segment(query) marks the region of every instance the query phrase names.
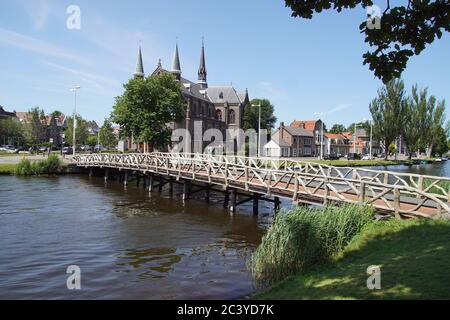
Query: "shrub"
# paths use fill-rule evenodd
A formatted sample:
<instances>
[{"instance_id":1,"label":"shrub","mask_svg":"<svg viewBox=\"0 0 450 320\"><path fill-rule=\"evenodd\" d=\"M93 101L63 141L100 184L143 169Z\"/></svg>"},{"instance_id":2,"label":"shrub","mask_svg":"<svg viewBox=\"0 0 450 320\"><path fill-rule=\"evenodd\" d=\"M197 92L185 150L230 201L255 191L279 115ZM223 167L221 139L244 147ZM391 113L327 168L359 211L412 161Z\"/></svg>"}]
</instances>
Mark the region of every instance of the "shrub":
<instances>
[{"instance_id":1,"label":"shrub","mask_svg":"<svg viewBox=\"0 0 450 320\"><path fill-rule=\"evenodd\" d=\"M328 207L322 210L303 207L296 208L286 213L281 213L274 224L263 238L261 244L256 250L252 259L252 269L257 285L269 285L290 275L294 275L328 261L345 247L363 228L373 220L374 213L371 207L359 205L346 205L341 207Z\"/></svg>"},{"instance_id":2,"label":"shrub","mask_svg":"<svg viewBox=\"0 0 450 320\"><path fill-rule=\"evenodd\" d=\"M33 162L31 162L28 160L22 160L17 166L15 172L16 175L31 175L52 174L56 173L60 170L61 164L59 157L55 154L51 154L47 159Z\"/></svg>"}]
</instances>

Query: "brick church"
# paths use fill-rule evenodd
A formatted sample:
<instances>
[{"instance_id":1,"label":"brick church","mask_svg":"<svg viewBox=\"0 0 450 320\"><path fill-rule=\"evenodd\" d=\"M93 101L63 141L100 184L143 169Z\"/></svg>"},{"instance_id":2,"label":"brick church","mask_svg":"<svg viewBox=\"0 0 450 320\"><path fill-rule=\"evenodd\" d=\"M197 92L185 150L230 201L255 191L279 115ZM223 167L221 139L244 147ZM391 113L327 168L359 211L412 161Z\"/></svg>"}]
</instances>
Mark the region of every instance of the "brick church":
<instances>
[{"instance_id":1,"label":"brick church","mask_svg":"<svg viewBox=\"0 0 450 320\"><path fill-rule=\"evenodd\" d=\"M226 138L226 129L241 129L243 125L244 108L249 105L249 100L248 91L240 92L236 91L233 86L209 86L207 79L207 74L204 43L202 44L198 74L198 78L195 82L182 77L182 71L178 46L176 44L172 65L170 70L165 69L159 60L157 67L149 76L154 76L166 72L172 73L180 83L183 98L186 105L186 111L184 119L178 122L169 124L173 130L178 129L188 129L192 137L190 149L187 145L183 151L198 151L200 146L202 152L210 142L194 141L194 122L197 128L201 125L202 133L209 129L215 128L221 131L225 140ZM139 78L145 78L144 67L141 48L139 48L138 55L134 77ZM135 147L130 140L129 148L144 151L149 151L144 146ZM174 144L180 143L180 139L174 136L172 140ZM237 138L232 138L234 146L238 143Z\"/></svg>"}]
</instances>

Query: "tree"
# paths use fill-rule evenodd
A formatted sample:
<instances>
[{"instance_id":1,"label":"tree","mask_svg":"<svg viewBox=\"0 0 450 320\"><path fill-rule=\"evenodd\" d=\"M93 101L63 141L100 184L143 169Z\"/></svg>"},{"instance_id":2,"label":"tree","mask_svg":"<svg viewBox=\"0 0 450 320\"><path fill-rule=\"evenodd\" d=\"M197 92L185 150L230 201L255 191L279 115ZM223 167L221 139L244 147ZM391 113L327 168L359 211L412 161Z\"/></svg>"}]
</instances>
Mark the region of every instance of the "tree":
<instances>
[{"instance_id":1,"label":"tree","mask_svg":"<svg viewBox=\"0 0 450 320\"><path fill-rule=\"evenodd\" d=\"M87 123L88 122L81 117L82 116L76 115L76 143L77 145L81 144L85 144L89 135L88 130ZM72 145L73 143L73 116L67 118L67 127L65 131L65 140L67 144Z\"/></svg>"},{"instance_id":2,"label":"tree","mask_svg":"<svg viewBox=\"0 0 450 320\"><path fill-rule=\"evenodd\" d=\"M100 144L101 144L107 147L111 147L117 145L117 139L114 133L114 132L111 121L109 119L105 119L103 125L100 129L99 136Z\"/></svg>"},{"instance_id":3,"label":"tree","mask_svg":"<svg viewBox=\"0 0 450 320\"><path fill-rule=\"evenodd\" d=\"M120 133L121 137L129 137L133 136L136 142L150 142L152 147L163 148L171 144L171 140L172 132L168 124L173 121L178 121L183 117L185 110L182 97L180 84L171 73L163 73L143 79L132 79L124 85L125 91L122 96L117 97L111 116L111 121L118 124L121 128Z\"/></svg>"},{"instance_id":4,"label":"tree","mask_svg":"<svg viewBox=\"0 0 450 320\"><path fill-rule=\"evenodd\" d=\"M368 121L363 121L365 122L360 122L356 123L356 128L359 129L364 129L367 135L368 134L370 133L370 122ZM355 123L353 123L349 125L346 131L348 131L352 133L353 135L355 132Z\"/></svg>"},{"instance_id":5,"label":"tree","mask_svg":"<svg viewBox=\"0 0 450 320\"><path fill-rule=\"evenodd\" d=\"M434 146L442 143L443 136L446 136L447 134L444 129L444 122L446 117L445 110L445 102L444 100L436 102L436 98L432 95L429 100L429 109L431 112L431 123L430 127L425 134L427 138L428 143L427 150L427 156L431 157Z\"/></svg>"},{"instance_id":6,"label":"tree","mask_svg":"<svg viewBox=\"0 0 450 320\"><path fill-rule=\"evenodd\" d=\"M389 0L387 0L385 9L380 20L376 21L381 17L374 17L378 13L371 10L374 14L361 24L359 28L365 35L365 41L372 49L363 55L364 61L378 78L382 79L385 84L394 79L400 77L405 68L410 57L420 54L425 48L427 44L431 44L436 38L441 39L443 31L450 32L450 2L443 0L404 0L403 4L391 8ZM360 5L366 10L373 5L373 0L285 0L286 5L292 9L292 16L311 20L314 12L318 13L331 8L340 12L344 9L353 8Z\"/></svg>"},{"instance_id":7,"label":"tree","mask_svg":"<svg viewBox=\"0 0 450 320\"><path fill-rule=\"evenodd\" d=\"M405 99L405 95L404 84L402 80L393 80L380 89L378 91L378 97L371 102L369 108L371 112L373 120L373 131L374 137L384 141L385 155L386 159L389 152L389 146L402 132L402 124L406 102Z\"/></svg>"},{"instance_id":8,"label":"tree","mask_svg":"<svg viewBox=\"0 0 450 320\"><path fill-rule=\"evenodd\" d=\"M432 151L432 155L437 154L441 156L445 154L449 151L449 149L447 141L448 137L448 133L444 128L440 127L437 133Z\"/></svg>"},{"instance_id":9,"label":"tree","mask_svg":"<svg viewBox=\"0 0 450 320\"><path fill-rule=\"evenodd\" d=\"M29 110L29 121L26 125L26 134L29 144L36 146L44 143L48 142L47 131L47 125L44 110L39 108L40 107L36 107Z\"/></svg>"},{"instance_id":10,"label":"tree","mask_svg":"<svg viewBox=\"0 0 450 320\"><path fill-rule=\"evenodd\" d=\"M329 132L334 134L338 134L342 133L346 131L346 127L344 125L340 124L334 124L330 130Z\"/></svg>"},{"instance_id":11,"label":"tree","mask_svg":"<svg viewBox=\"0 0 450 320\"><path fill-rule=\"evenodd\" d=\"M252 107L252 105L261 105L261 129L269 130L274 128L277 119L274 115L274 107L271 102L267 99L253 99L249 105L245 106L244 111L244 121L243 128L244 130L253 129L258 133L259 123L259 107Z\"/></svg>"},{"instance_id":12,"label":"tree","mask_svg":"<svg viewBox=\"0 0 450 320\"><path fill-rule=\"evenodd\" d=\"M9 117L4 119L0 119L0 144L19 144L25 140L25 133L24 126L16 119Z\"/></svg>"}]
</instances>

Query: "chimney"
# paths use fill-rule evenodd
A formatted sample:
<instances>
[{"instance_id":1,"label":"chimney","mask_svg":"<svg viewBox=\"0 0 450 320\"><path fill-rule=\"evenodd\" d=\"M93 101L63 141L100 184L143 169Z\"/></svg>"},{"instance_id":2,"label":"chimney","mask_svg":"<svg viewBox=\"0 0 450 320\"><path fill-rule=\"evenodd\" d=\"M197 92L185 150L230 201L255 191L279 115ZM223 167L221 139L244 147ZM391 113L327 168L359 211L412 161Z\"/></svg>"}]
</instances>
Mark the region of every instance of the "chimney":
<instances>
[{"instance_id":1,"label":"chimney","mask_svg":"<svg viewBox=\"0 0 450 320\"><path fill-rule=\"evenodd\" d=\"M281 140L284 140L284 122L281 122L280 125L280 131L281 137L280 135Z\"/></svg>"}]
</instances>

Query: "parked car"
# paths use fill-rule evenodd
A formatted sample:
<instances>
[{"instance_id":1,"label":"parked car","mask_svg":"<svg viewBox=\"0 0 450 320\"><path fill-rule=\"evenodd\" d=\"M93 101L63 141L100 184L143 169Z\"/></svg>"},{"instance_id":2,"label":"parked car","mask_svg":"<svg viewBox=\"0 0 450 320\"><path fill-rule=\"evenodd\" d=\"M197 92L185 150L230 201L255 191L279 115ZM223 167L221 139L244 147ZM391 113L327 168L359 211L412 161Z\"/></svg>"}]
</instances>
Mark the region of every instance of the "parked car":
<instances>
[{"instance_id":1,"label":"parked car","mask_svg":"<svg viewBox=\"0 0 450 320\"><path fill-rule=\"evenodd\" d=\"M339 156L336 154L327 154L324 156L324 160L339 160Z\"/></svg>"},{"instance_id":2,"label":"parked car","mask_svg":"<svg viewBox=\"0 0 450 320\"><path fill-rule=\"evenodd\" d=\"M1 145L0 151L5 151L9 153L13 153L15 149L13 145L3 145L2 147Z\"/></svg>"},{"instance_id":3,"label":"parked car","mask_svg":"<svg viewBox=\"0 0 450 320\"><path fill-rule=\"evenodd\" d=\"M80 150L83 151L92 151L92 147L89 145L84 145L80 147Z\"/></svg>"},{"instance_id":4,"label":"parked car","mask_svg":"<svg viewBox=\"0 0 450 320\"><path fill-rule=\"evenodd\" d=\"M43 153L48 152L49 148L50 147L43 146L39 148L39 152Z\"/></svg>"},{"instance_id":5,"label":"parked car","mask_svg":"<svg viewBox=\"0 0 450 320\"><path fill-rule=\"evenodd\" d=\"M73 154L73 148L71 147L64 147L62 151L62 154Z\"/></svg>"},{"instance_id":6,"label":"parked car","mask_svg":"<svg viewBox=\"0 0 450 320\"><path fill-rule=\"evenodd\" d=\"M385 154L378 154L377 157L380 158L385 158Z\"/></svg>"},{"instance_id":7,"label":"parked car","mask_svg":"<svg viewBox=\"0 0 450 320\"><path fill-rule=\"evenodd\" d=\"M349 153L347 156L347 160L360 160L361 158L361 156L359 154L355 153Z\"/></svg>"},{"instance_id":8,"label":"parked car","mask_svg":"<svg viewBox=\"0 0 450 320\"><path fill-rule=\"evenodd\" d=\"M108 150L102 145L96 145L94 148L94 152L102 152Z\"/></svg>"},{"instance_id":9,"label":"parked car","mask_svg":"<svg viewBox=\"0 0 450 320\"><path fill-rule=\"evenodd\" d=\"M361 159L362 160L371 160L370 155L365 154L367 155L363 155Z\"/></svg>"}]
</instances>

